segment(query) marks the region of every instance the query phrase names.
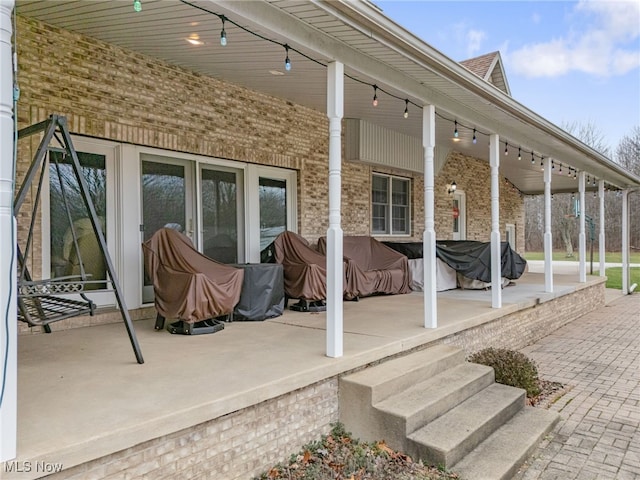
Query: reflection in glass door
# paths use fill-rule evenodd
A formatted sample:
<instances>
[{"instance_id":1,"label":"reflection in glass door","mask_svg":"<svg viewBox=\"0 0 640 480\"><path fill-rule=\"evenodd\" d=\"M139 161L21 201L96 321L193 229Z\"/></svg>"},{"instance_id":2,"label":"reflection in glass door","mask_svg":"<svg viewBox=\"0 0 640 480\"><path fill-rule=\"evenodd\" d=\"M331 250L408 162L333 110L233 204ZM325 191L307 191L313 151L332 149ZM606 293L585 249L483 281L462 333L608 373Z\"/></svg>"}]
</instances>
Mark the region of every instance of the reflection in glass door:
<instances>
[{"instance_id":1,"label":"reflection in glass door","mask_svg":"<svg viewBox=\"0 0 640 480\"><path fill-rule=\"evenodd\" d=\"M165 226L170 225L184 233L193 240L193 225L191 185L191 177L187 162L173 161L169 163L157 161L143 160L142 165L142 223L143 241L147 241L157 230ZM153 302L153 289L145 271L143 291L143 303Z\"/></svg>"},{"instance_id":2,"label":"reflection in glass door","mask_svg":"<svg viewBox=\"0 0 640 480\"><path fill-rule=\"evenodd\" d=\"M263 177L259 177L260 234L260 252L266 247L281 233L287 230L287 182L283 179L275 179Z\"/></svg>"},{"instance_id":3,"label":"reflection in glass door","mask_svg":"<svg viewBox=\"0 0 640 480\"><path fill-rule=\"evenodd\" d=\"M220 167L204 166L201 170L202 208L202 215L203 235L202 239L203 253L209 257L223 263L237 263L242 260L243 243L239 229L242 195L241 181L239 180L240 174L235 170L224 169Z\"/></svg>"},{"instance_id":4,"label":"reflection in glass door","mask_svg":"<svg viewBox=\"0 0 640 480\"><path fill-rule=\"evenodd\" d=\"M453 195L453 207L452 211L453 219L453 231L452 240L466 240L466 195L460 191L456 191Z\"/></svg>"}]
</instances>

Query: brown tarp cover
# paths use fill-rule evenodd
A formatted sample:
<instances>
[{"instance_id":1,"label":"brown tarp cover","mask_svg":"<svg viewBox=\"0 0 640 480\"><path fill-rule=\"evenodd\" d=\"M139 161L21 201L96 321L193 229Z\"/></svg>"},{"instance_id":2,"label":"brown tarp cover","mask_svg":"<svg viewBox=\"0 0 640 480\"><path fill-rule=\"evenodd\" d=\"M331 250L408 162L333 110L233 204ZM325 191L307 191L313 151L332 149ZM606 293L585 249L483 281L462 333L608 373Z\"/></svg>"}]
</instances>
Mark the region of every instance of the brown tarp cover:
<instances>
[{"instance_id":1,"label":"brown tarp cover","mask_svg":"<svg viewBox=\"0 0 640 480\"><path fill-rule=\"evenodd\" d=\"M326 256L315 249L301 236L293 232L285 231L276 238L273 243L275 262L283 264L285 291L288 297L311 301L326 300L326 279L327 275L326 266ZM345 277L343 281L344 295L345 299L353 299L358 295L354 277L350 273L354 271L354 266L349 266L350 262L345 259Z\"/></svg>"},{"instance_id":2,"label":"brown tarp cover","mask_svg":"<svg viewBox=\"0 0 640 480\"><path fill-rule=\"evenodd\" d=\"M346 263L346 274L349 282L354 285L357 296L367 296L377 294L402 294L410 292L411 277L407 257L401 254L371 237L367 236L343 236L343 253ZM318 250L322 253L326 252L326 237L321 237L318 243Z\"/></svg>"},{"instance_id":3,"label":"brown tarp cover","mask_svg":"<svg viewBox=\"0 0 640 480\"><path fill-rule=\"evenodd\" d=\"M142 245L147 273L152 281L155 294L155 306L159 314L166 318L174 318L192 323L231 313L239 300L245 271L216 262L195 249L188 237L171 228L161 228L147 241Z\"/></svg>"}]
</instances>

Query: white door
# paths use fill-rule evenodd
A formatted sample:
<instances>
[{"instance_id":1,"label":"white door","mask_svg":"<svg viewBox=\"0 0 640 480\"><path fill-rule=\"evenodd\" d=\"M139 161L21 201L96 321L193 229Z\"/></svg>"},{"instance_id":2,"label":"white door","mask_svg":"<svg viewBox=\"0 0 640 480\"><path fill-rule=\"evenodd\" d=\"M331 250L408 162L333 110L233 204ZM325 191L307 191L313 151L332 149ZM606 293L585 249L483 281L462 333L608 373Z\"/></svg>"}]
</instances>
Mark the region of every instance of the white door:
<instances>
[{"instance_id":1,"label":"white door","mask_svg":"<svg viewBox=\"0 0 640 480\"><path fill-rule=\"evenodd\" d=\"M453 193L452 217L453 215L453 240L466 240L466 196L464 192L458 190Z\"/></svg>"},{"instance_id":2,"label":"white door","mask_svg":"<svg viewBox=\"0 0 640 480\"><path fill-rule=\"evenodd\" d=\"M142 241L146 241L158 230L167 225L171 225L186 234L196 246L196 239L194 233L194 195L193 164L189 161L167 157L143 154L141 158L142 223L141 227ZM145 271L142 292L142 303L151 303L154 298L153 287Z\"/></svg>"}]
</instances>

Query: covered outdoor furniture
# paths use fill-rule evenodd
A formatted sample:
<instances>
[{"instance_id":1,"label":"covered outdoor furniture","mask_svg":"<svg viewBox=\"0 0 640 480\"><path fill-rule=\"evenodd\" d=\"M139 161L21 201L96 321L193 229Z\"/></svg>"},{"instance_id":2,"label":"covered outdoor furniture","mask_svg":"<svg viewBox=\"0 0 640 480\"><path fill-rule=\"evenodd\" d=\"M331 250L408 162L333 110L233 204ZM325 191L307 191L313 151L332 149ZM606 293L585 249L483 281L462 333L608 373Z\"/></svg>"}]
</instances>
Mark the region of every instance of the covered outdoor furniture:
<instances>
[{"instance_id":1,"label":"covered outdoor furniture","mask_svg":"<svg viewBox=\"0 0 640 480\"><path fill-rule=\"evenodd\" d=\"M234 266L244 270L244 277L241 296L233 312L233 320L260 321L280 316L283 312L285 300L283 276L283 265L275 263L254 263L252 264L235 264Z\"/></svg>"},{"instance_id":2,"label":"covered outdoor furniture","mask_svg":"<svg viewBox=\"0 0 640 480\"><path fill-rule=\"evenodd\" d=\"M217 317L231 314L241 295L244 271L215 261L197 251L188 237L171 228L161 228L147 241L142 245L145 259L145 267L154 287L156 309L158 313L157 329L163 328L165 318L174 318L189 324L210 320ZM180 333L189 333L186 326L185 331Z\"/></svg>"},{"instance_id":3,"label":"covered outdoor furniture","mask_svg":"<svg viewBox=\"0 0 640 480\"><path fill-rule=\"evenodd\" d=\"M285 306L289 298L299 299L299 308L291 308L302 311L320 311L325 309L324 304L326 297L326 257L311 247L306 239L292 231L286 231L277 236L273 243L266 247L263 253L264 261L271 260L283 265L285 296L286 294Z\"/></svg>"},{"instance_id":4,"label":"covered outdoor furniture","mask_svg":"<svg viewBox=\"0 0 640 480\"><path fill-rule=\"evenodd\" d=\"M400 294L409 293L411 280L407 257L369 236L343 236L343 254L345 258L347 279L353 284L352 289L357 297L361 297L379 294ZM318 250L322 253L326 253L326 237L320 237L318 244Z\"/></svg>"},{"instance_id":5,"label":"covered outdoor furniture","mask_svg":"<svg viewBox=\"0 0 640 480\"><path fill-rule=\"evenodd\" d=\"M436 286L437 292L459 287L465 289L482 289L491 287L491 246L490 242L446 240L436 242ZM385 244L408 257L412 271L412 288L420 292L423 287L423 242L385 242ZM501 274L503 286L520 277L526 268L526 260L511 248L508 242L501 242Z\"/></svg>"}]
</instances>

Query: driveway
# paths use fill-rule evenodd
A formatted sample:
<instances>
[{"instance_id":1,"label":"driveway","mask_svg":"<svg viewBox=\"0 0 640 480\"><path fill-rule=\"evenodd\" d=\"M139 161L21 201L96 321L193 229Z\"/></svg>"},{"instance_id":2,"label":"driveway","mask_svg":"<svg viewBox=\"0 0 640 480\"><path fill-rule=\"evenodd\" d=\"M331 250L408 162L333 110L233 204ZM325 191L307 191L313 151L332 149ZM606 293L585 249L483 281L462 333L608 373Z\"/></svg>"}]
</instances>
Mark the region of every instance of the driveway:
<instances>
[{"instance_id":1,"label":"driveway","mask_svg":"<svg viewBox=\"0 0 640 480\"><path fill-rule=\"evenodd\" d=\"M537 363L541 378L565 384L571 389L550 407L561 414L561 419L551 435L544 440L527 464L516 476L515 480L592 480L623 480L640 479L640 293L615 298L613 302L572 322L522 351Z\"/></svg>"}]
</instances>

